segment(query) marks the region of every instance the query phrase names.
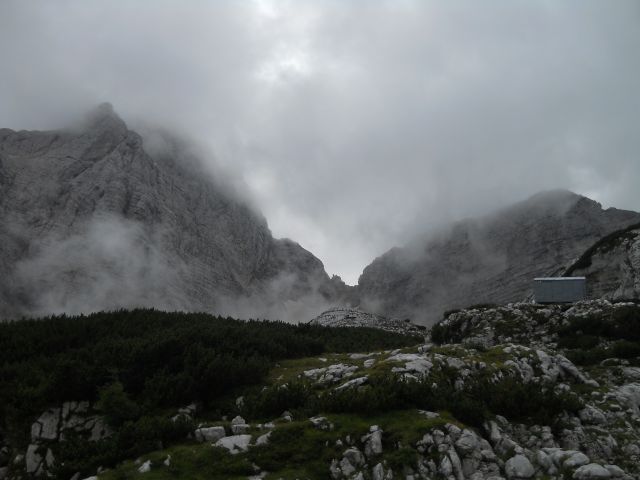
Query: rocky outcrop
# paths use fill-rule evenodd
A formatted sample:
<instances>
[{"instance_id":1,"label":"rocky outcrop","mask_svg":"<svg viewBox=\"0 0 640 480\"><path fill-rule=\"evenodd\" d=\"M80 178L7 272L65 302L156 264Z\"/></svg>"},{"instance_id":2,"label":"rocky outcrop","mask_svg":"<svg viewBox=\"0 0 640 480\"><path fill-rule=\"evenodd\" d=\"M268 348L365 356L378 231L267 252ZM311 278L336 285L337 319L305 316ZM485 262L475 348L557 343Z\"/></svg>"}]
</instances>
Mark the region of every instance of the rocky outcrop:
<instances>
[{"instance_id":1,"label":"rocky outcrop","mask_svg":"<svg viewBox=\"0 0 640 480\"><path fill-rule=\"evenodd\" d=\"M83 125L71 129L41 132L0 129L0 214L2 218L0 266L0 318L57 313L71 313L139 306L196 311L209 311L248 316L278 316L284 303L304 300L319 312L344 284L327 276L320 261L293 241L273 239L264 218L250 207L223 177L214 177L202 166L198 153L184 142L162 132L143 137L130 130L107 103L94 111Z\"/></svg>"},{"instance_id":2,"label":"rocky outcrop","mask_svg":"<svg viewBox=\"0 0 640 480\"><path fill-rule=\"evenodd\" d=\"M50 475L56 464L54 452L56 445L67 440L69 436L82 438L88 442L96 442L108 437L113 433L103 418L91 409L89 402L64 402L60 408L52 408L42 413L31 426L30 437L30 443L24 453L16 456L13 462L14 467L22 467L29 476L39 477L46 474Z\"/></svg>"},{"instance_id":3,"label":"rocky outcrop","mask_svg":"<svg viewBox=\"0 0 640 480\"><path fill-rule=\"evenodd\" d=\"M411 319L419 323L432 323L439 319L444 311L482 303L504 303L524 300L530 293L531 284L534 277L560 274L590 246L605 235L640 221L640 213L609 208L605 210L596 201L565 191L555 191L539 194L527 200L483 218L465 220L436 235L413 241L407 247L393 249L378 258L363 271L358 287L362 308L385 315Z\"/></svg>"},{"instance_id":4,"label":"rocky outcrop","mask_svg":"<svg viewBox=\"0 0 640 480\"><path fill-rule=\"evenodd\" d=\"M585 276L587 280L587 294L589 298L604 298L610 300L635 300L640 299L640 225L633 226L613 233L598 241L583 254L566 272L566 276Z\"/></svg>"},{"instance_id":5,"label":"rocky outcrop","mask_svg":"<svg viewBox=\"0 0 640 480\"><path fill-rule=\"evenodd\" d=\"M422 334L425 327L413 324L409 319L402 320L387 318L383 316L365 312L356 308L335 307L324 312L309 322L311 325L319 325L329 327L362 327L375 328L391 332L412 335Z\"/></svg>"}]
</instances>

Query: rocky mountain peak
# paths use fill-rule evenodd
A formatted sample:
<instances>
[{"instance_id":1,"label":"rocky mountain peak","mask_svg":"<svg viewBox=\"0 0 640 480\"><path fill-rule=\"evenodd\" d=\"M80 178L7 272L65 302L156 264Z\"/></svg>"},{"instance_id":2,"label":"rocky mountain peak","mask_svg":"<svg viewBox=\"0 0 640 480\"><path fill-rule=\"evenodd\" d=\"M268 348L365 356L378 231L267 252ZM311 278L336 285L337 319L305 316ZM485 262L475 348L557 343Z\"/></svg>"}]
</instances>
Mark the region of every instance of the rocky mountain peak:
<instances>
[{"instance_id":1,"label":"rocky mountain peak","mask_svg":"<svg viewBox=\"0 0 640 480\"><path fill-rule=\"evenodd\" d=\"M108 134L112 140L118 141L128 133L128 128L125 122L115 111L111 103L106 102L97 106L85 115L81 128L86 134Z\"/></svg>"},{"instance_id":2,"label":"rocky mountain peak","mask_svg":"<svg viewBox=\"0 0 640 480\"><path fill-rule=\"evenodd\" d=\"M541 193L484 217L461 221L428 237L411 241L408 246L392 249L366 267L359 281L358 289L362 308L386 315L407 317L419 322L432 323L447 310L480 303L503 303L523 300L529 296L532 279L537 276L550 276L560 274L592 244L607 234L640 221L640 213L609 208L605 210L595 201L565 190L555 190Z\"/></svg>"},{"instance_id":3,"label":"rocky mountain peak","mask_svg":"<svg viewBox=\"0 0 640 480\"><path fill-rule=\"evenodd\" d=\"M296 243L274 240L262 215L250 208L246 201L207 172L202 158L179 142L160 142L150 152L140 136L129 129L110 104L102 104L87 115L84 122L75 128L44 132L2 130L0 137L0 213L6 228L0 229L0 266L5 273L0 281L0 317L66 312L70 313L138 306L172 309L208 311L246 316L279 318L282 304L312 297L314 308L323 311L325 298L335 291L320 261Z\"/></svg>"}]
</instances>

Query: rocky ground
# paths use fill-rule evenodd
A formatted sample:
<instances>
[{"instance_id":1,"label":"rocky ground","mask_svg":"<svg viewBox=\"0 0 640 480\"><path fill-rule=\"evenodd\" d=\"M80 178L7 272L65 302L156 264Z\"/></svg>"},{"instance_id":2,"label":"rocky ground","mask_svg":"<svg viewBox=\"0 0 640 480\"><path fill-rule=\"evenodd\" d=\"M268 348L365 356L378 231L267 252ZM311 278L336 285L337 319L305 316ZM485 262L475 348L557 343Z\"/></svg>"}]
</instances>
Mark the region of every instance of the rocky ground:
<instances>
[{"instance_id":1,"label":"rocky ground","mask_svg":"<svg viewBox=\"0 0 640 480\"><path fill-rule=\"evenodd\" d=\"M398 350L340 354L282 362L271 374L262 396L288 395L292 406L271 418L252 417L259 394L250 393L235 400L235 416L216 417L210 412L199 412L195 404L172 414L175 421L186 417L197 424L189 437L181 444L121 464L115 469L96 472L99 479L139 478L366 479L551 479L640 479L640 364L637 353L613 357L613 353L628 352L632 341L626 340L627 350L616 348L620 325L629 322L624 334L632 338L640 322L636 304L592 301L569 306L520 304L469 309L450 313L419 346ZM86 429L87 441L109 434L87 404L68 404L44 414L33 424L29 449L16 455L6 448L1 451L0 477L18 478L45 473L55 464L55 443L71 428ZM383 388L396 380L394 389L425 392L425 406L434 405L439 408L423 408L406 400L400 408L377 409L369 406L394 392ZM594 323L604 332L587 350L606 357L598 362L581 354ZM357 413L327 401L327 397L347 402L364 398L363 410ZM482 397L484 410L477 415L465 393ZM296 393L303 385L313 401L295 402ZM531 398L516 395L527 391Z\"/></svg>"},{"instance_id":2,"label":"rocky ground","mask_svg":"<svg viewBox=\"0 0 640 480\"><path fill-rule=\"evenodd\" d=\"M335 307L324 312L309 322L311 324L332 327L366 327L377 328L395 333L410 334L415 334L425 330L425 327L413 324L410 320L390 319L386 317L362 311L356 308L339 307Z\"/></svg>"}]
</instances>

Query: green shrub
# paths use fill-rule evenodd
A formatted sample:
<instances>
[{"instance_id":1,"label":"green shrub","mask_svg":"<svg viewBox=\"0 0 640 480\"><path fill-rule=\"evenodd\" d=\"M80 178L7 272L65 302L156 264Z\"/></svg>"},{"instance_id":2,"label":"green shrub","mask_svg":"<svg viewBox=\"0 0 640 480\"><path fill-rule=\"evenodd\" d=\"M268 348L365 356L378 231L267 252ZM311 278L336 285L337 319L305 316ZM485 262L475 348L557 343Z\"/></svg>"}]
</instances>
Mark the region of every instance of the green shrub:
<instances>
[{"instance_id":1,"label":"green shrub","mask_svg":"<svg viewBox=\"0 0 640 480\"><path fill-rule=\"evenodd\" d=\"M261 446L250 449L248 455L251 461L267 471L279 471L286 465L289 469L305 471L305 478L322 479L328 476L328 465L331 461L331 456L337 456L338 452L332 452L326 448L327 435L321 433L299 424L284 425L272 431L269 440L269 445Z\"/></svg>"},{"instance_id":2,"label":"green shrub","mask_svg":"<svg viewBox=\"0 0 640 480\"><path fill-rule=\"evenodd\" d=\"M98 466L107 467L124 458L132 457L182 439L193 427L186 422L171 422L167 413L194 401L205 407L218 406L237 391L262 383L276 360L320 355L325 352L367 351L402 347L418 343L416 338L373 329L355 328L332 328L310 325L293 325L282 322L242 321L199 313L160 312L149 308L129 311L106 312L70 317L64 315L35 320L0 323L0 430L9 436L13 444L24 448L29 441L29 426L43 410L70 400L95 401L116 431L109 440L82 445L82 439L70 439L60 444L60 462L64 461L66 468L89 474ZM279 414L292 405L307 403L303 388L295 391L295 385L289 392L266 397L256 410ZM65 469L63 477L70 477L74 472Z\"/></svg>"},{"instance_id":3,"label":"green shrub","mask_svg":"<svg viewBox=\"0 0 640 480\"><path fill-rule=\"evenodd\" d=\"M119 382L115 382L99 390L99 401L97 407L103 414L108 424L113 427L117 427L128 421L135 420L140 415L140 410L135 402L132 401L124 391L124 386Z\"/></svg>"},{"instance_id":4,"label":"green shrub","mask_svg":"<svg viewBox=\"0 0 640 480\"><path fill-rule=\"evenodd\" d=\"M244 396L244 405L242 408L242 414L246 415L250 418L272 418L280 415L286 410L294 411L301 410L308 412L313 401L314 395L313 389L310 383L302 380L296 380L283 385L275 385Z\"/></svg>"},{"instance_id":5,"label":"green shrub","mask_svg":"<svg viewBox=\"0 0 640 480\"><path fill-rule=\"evenodd\" d=\"M418 456L415 449L408 447L402 447L399 449L393 450L385 455L385 459L389 468L395 472L401 472L405 466L416 467L418 460Z\"/></svg>"},{"instance_id":6,"label":"green shrub","mask_svg":"<svg viewBox=\"0 0 640 480\"><path fill-rule=\"evenodd\" d=\"M570 318L568 324L558 329L558 347L569 349L566 356L578 365L592 365L600 362L608 358L635 358L640 356L640 305L630 305L617 307L610 315L594 315ZM612 345L607 348L599 346L602 341L613 341Z\"/></svg>"}]
</instances>

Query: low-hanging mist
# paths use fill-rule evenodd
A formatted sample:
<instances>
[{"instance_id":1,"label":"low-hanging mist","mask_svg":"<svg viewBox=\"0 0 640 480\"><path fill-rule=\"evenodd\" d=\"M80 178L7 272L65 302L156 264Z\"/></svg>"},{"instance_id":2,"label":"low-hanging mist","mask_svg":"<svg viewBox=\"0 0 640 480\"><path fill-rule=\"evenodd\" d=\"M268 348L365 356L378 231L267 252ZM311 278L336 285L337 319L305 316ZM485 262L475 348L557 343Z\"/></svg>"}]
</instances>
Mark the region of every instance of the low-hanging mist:
<instances>
[{"instance_id":1,"label":"low-hanging mist","mask_svg":"<svg viewBox=\"0 0 640 480\"><path fill-rule=\"evenodd\" d=\"M203 159L191 143L165 131L150 131L143 137L129 129L110 104L102 104L71 128L40 132L0 130L0 212L2 216L0 263L3 273L0 283L0 319L63 313L73 314L124 308L149 307L171 310L215 312L245 318L270 318L296 322L310 319L335 302L344 284L326 274L322 262L290 239L274 239L263 216L247 201L240 186L224 175L212 175L202 167Z\"/></svg>"}]
</instances>

